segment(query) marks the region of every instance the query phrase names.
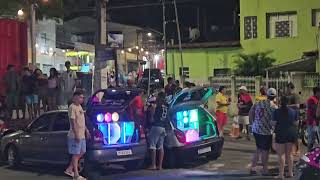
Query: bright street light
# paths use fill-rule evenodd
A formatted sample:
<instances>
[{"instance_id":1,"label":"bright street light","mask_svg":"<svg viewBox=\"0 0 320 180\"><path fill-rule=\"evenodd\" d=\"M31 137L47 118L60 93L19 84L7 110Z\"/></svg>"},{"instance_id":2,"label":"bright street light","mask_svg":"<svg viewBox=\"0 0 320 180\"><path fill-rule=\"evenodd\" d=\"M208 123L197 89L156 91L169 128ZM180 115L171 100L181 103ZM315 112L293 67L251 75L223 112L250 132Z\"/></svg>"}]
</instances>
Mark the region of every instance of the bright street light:
<instances>
[{"instance_id":1,"label":"bright street light","mask_svg":"<svg viewBox=\"0 0 320 180\"><path fill-rule=\"evenodd\" d=\"M144 50L142 47L140 51L143 52Z\"/></svg>"},{"instance_id":2,"label":"bright street light","mask_svg":"<svg viewBox=\"0 0 320 180\"><path fill-rule=\"evenodd\" d=\"M130 48L128 48L128 51L131 52L133 50Z\"/></svg>"},{"instance_id":3,"label":"bright street light","mask_svg":"<svg viewBox=\"0 0 320 180\"><path fill-rule=\"evenodd\" d=\"M149 53L150 52L146 51L145 54L148 55Z\"/></svg>"},{"instance_id":4,"label":"bright street light","mask_svg":"<svg viewBox=\"0 0 320 180\"><path fill-rule=\"evenodd\" d=\"M19 9L17 13L18 15L19 16L23 16L24 14L23 10L21 8L20 11Z\"/></svg>"},{"instance_id":5,"label":"bright street light","mask_svg":"<svg viewBox=\"0 0 320 180\"><path fill-rule=\"evenodd\" d=\"M124 54L126 52L123 50L121 50L121 54Z\"/></svg>"},{"instance_id":6,"label":"bright street light","mask_svg":"<svg viewBox=\"0 0 320 180\"><path fill-rule=\"evenodd\" d=\"M139 48L139 46L134 47L138 50Z\"/></svg>"},{"instance_id":7,"label":"bright street light","mask_svg":"<svg viewBox=\"0 0 320 180\"><path fill-rule=\"evenodd\" d=\"M152 33L150 32L146 34L148 35L147 36L151 37L152 35Z\"/></svg>"}]
</instances>

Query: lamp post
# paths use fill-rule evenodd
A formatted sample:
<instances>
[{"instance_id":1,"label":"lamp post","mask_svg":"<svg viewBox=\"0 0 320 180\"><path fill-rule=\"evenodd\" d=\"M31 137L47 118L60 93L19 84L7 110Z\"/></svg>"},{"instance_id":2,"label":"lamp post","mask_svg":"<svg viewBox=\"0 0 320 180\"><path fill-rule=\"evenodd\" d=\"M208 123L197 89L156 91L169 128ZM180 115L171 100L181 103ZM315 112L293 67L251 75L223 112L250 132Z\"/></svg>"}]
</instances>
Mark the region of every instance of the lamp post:
<instances>
[{"instance_id":1,"label":"lamp post","mask_svg":"<svg viewBox=\"0 0 320 180\"><path fill-rule=\"evenodd\" d=\"M36 21L36 14L35 10L36 6L34 3L31 3L30 8L31 12L30 13L30 32L31 48L31 62L33 66L36 66L36 34L35 30L36 24L35 25Z\"/></svg>"}]
</instances>

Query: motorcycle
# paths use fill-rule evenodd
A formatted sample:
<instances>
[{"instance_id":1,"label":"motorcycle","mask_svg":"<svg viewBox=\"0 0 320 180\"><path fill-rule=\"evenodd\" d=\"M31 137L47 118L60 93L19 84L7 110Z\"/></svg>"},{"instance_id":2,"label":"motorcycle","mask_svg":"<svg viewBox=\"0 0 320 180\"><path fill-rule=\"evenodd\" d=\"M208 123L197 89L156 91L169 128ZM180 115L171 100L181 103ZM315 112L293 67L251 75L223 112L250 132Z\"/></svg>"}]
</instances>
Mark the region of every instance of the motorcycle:
<instances>
[{"instance_id":1,"label":"motorcycle","mask_svg":"<svg viewBox=\"0 0 320 180\"><path fill-rule=\"evenodd\" d=\"M320 147L316 147L301 157L300 161L295 165L295 170L294 168L295 174L295 180L319 180L320 178Z\"/></svg>"}]
</instances>

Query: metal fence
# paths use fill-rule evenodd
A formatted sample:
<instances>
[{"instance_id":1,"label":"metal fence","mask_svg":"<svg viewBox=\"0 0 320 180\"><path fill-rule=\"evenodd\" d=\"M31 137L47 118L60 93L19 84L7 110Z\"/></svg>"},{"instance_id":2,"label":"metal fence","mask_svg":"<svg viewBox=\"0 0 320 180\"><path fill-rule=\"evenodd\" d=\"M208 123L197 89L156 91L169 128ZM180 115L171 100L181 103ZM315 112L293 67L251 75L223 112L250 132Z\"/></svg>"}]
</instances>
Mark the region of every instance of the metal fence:
<instances>
[{"instance_id":1,"label":"metal fence","mask_svg":"<svg viewBox=\"0 0 320 180\"><path fill-rule=\"evenodd\" d=\"M311 88L315 87L320 86L320 75L305 75L303 81L303 86L307 88Z\"/></svg>"},{"instance_id":2,"label":"metal fence","mask_svg":"<svg viewBox=\"0 0 320 180\"><path fill-rule=\"evenodd\" d=\"M224 86L226 88L226 92L229 96L231 93L231 78L230 76L226 76L224 77L210 77L210 83L213 87L217 89L221 86Z\"/></svg>"},{"instance_id":3,"label":"metal fence","mask_svg":"<svg viewBox=\"0 0 320 180\"><path fill-rule=\"evenodd\" d=\"M236 87L235 91L236 89L236 93L241 86L246 86L247 90L248 88L248 93L254 96L255 94L255 77L250 77L236 76L235 79L236 83Z\"/></svg>"}]
</instances>

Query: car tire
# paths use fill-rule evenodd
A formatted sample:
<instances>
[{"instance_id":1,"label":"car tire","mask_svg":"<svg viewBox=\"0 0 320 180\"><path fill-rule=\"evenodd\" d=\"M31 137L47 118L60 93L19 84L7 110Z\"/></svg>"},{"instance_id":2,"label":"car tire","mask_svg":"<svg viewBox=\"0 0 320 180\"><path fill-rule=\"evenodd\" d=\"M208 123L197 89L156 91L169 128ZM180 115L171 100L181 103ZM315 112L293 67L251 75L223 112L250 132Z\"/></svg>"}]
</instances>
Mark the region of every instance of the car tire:
<instances>
[{"instance_id":1,"label":"car tire","mask_svg":"<svg viewBox=\"0 0 320 180\"><path fill-rule=\"evenodd\" d=\"M101 175L100 170L100 165L96 163L86 160L88 159L82 158L84 159L84 163L82 164L84 164L83 171L84 176L89 180L100 180Z\"/></svg>"},{"instance_id":2,"label":"car tire","mask_svg":"<svg viewBox=\"0 0 320 180\"><path fill-rule=\"evenodd\" d=\"M165 149L164 163L164 167L167 168L171 169L178 168L182 167L184 163L184 160L178 157L175 152L174 149Z\"/></svg>"},{"instance_id":3,"label":"car tire","mask_svg":"<svg viewBox=\"0 0 320 180\"><path fill-rule=\"evenodd\" d=\"M10 145L7 150L7 157L6 155L7 159L7 160L9 167L14 168L16 168L20 166L21 164L21 157L20 157L18 149L13 145Z\"/></svg>"},{"instance_id":4,"label":"car tire","mask_svg":"<svg viewBox=\"0 0 320 180\"><path fill-rule=\"evenodd\" d=\"M143 168L145 164L145 160L135 160L133 161L129 161L124 164L124 167L128 170L132 171L137 170L139 170Z\"/></svg>"}]
</instances>

